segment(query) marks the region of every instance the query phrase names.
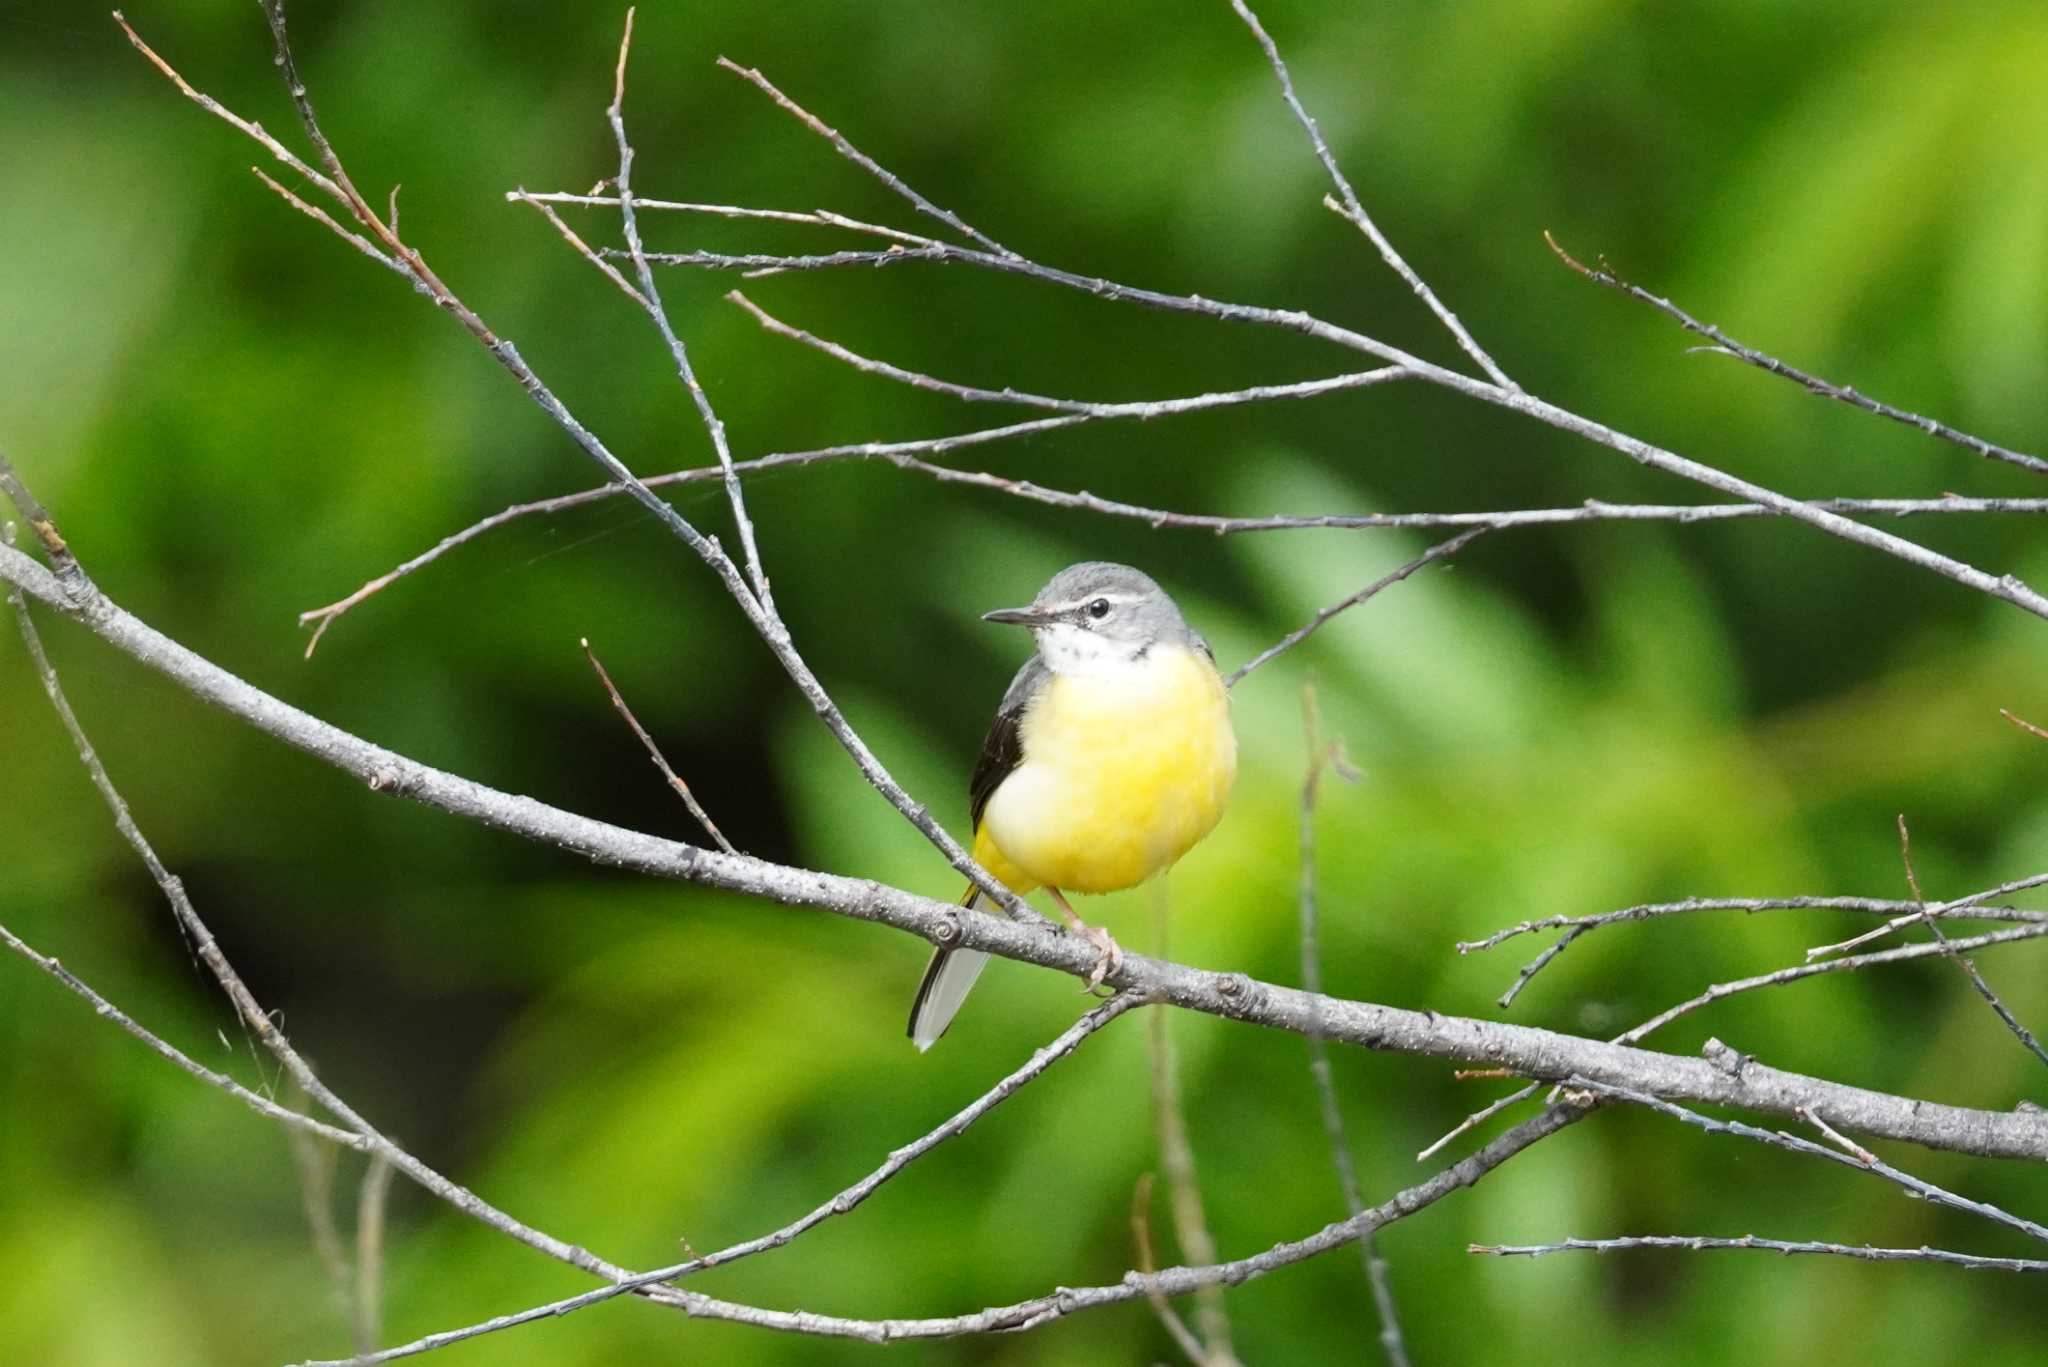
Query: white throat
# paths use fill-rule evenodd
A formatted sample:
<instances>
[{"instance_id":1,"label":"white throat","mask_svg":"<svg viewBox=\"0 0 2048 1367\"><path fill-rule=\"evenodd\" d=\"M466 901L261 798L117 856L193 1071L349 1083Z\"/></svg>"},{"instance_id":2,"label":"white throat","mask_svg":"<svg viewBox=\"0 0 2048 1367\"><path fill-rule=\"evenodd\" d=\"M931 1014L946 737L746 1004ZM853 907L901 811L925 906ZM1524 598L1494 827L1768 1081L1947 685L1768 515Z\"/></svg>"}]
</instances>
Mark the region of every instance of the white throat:
<instances>
[{"instance_id":1,"label":"white throat","mask_svg":"<svg viewBox=\"0 0 2048 1367\"><path fill-rule=\"evenodd\" d=\"M1062 622L1039 628L1035 633L1039 652L1049 669L1058 675L1103 677L1126 673L1143 667L1148 647L1112 640L1079 626Z\"/></svg>"}]
</instances>

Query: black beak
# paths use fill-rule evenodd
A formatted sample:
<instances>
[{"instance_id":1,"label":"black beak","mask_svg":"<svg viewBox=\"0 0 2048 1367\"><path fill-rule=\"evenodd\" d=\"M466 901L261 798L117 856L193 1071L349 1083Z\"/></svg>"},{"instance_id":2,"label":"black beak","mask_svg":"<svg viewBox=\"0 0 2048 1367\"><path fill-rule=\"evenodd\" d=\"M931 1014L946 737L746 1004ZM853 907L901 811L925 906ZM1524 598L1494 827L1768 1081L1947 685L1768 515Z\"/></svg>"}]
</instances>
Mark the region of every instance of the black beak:
<instances>
[{"instance_id":1,"label":"black beak","mask_svg":"<svg viewBox=\"0 0 2048 1367\"><path fill-rule=\"evenodd\" d=\"M1049 613L1035 607L1026 607L994 610L983 614L983 620L992 623L1036 627L1045 625L1056 619L1056 614Z\"/></svg>"}]
</instances>

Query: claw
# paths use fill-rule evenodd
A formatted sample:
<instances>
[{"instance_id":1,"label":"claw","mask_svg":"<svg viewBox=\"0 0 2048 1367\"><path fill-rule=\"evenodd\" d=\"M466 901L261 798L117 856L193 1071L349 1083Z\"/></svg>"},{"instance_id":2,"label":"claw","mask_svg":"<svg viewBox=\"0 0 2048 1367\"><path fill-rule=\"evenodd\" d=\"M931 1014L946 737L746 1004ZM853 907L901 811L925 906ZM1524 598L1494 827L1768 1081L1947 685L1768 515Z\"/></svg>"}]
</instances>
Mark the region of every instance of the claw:
<instances>
[{"instance_id":1,"label":"claw","mask_svg":"<svg viewBox=\"0 0 2048 1367\"><path fill-rule=\"evenodd\" d=\"M1106 977L1120 969L1124 960L1124 952L1111 935L1103 928L1080 923L1075 926L1075 931L1097 948L1099 957L1082 990L1092 992L1101 987Z\"/></svg>"},{"instance_id":2,"label":"claw","mask_svg":"<svg viewBox=\"0 0 2048 1367\"><path fill-rule=\"evenodd\" d=\"M1048 886L1047 891L1061 912L1069 928L1076 934L1089 941L1098 950L1098 959L1082 990L1092 995L1101 988L1107 976L1118 971L1124 962L1125 953L1106 929L1085 923L1073 910L1060 889Z\"/></svg>"}]
</instances>

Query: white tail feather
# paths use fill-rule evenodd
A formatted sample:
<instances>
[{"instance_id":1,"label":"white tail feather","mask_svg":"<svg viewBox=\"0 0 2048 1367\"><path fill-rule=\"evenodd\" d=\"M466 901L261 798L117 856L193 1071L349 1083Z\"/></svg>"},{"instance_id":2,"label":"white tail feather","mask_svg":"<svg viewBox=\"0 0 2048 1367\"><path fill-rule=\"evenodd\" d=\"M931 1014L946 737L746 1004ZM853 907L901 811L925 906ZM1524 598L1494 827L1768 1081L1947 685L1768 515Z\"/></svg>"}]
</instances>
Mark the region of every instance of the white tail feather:
<instances>
[{"instance_id":1,"label":"white tail feather","mask_svg":"<svg viewBox=\"0 0 2048 1367\"><path fill-rule=\"evenodd\" d=\"M991 957L983 952L967 949L939 949L934 954L928 966L913 1004L908 1033L919 1051L924 1052L943 1035ZM985 898L978 893L966 904L970 910Z\"/></svg>"}]
</instances>

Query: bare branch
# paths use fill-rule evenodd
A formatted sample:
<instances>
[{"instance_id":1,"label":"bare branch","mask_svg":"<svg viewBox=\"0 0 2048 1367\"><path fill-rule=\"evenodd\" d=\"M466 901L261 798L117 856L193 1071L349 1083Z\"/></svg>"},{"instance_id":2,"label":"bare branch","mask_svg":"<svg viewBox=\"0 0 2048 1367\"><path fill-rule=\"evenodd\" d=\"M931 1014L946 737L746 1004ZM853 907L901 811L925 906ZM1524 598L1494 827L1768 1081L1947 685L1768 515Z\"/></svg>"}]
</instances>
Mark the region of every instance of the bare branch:
<instances>
[{"instance_id":1,"label":"bare branch","mask_svg":"<svg viewBox=\"0 0 2048 1367\"><path fill-rule=\"evenodd\" d=\"M373 1154L361 1182L358 1199L356 1234L354 1328L359 1352L371 1352L381 1334L383 1317L382 1304L383 1257L387 1198L394 1170L383 1154Z\"/></svg>"},{"instance_id":2,"label":"bare branch","mask_svg":"<svg viewBox=\"0 0 2048 1367\"><path fill-rule=\"evenodd\" d=\"M1014 253L952 212L935 204L855 147L843 136L785 94L756 69L743 67L721 56L718 65L752 84L812 131L829 142L839 153L923 213L1001 257L1016 257Z\"/></svg>"},{"instance_id":3,"label":"bare branch","mask_svg":"<svg viewBox=\"0 0 2048 1367\"><path fill-rule=\"evenodd\" d=\"M1514 391L1520 387L1497 365L1420 276L1410 266L1373 222L1330 150L1318 124L1299 99L1288 68L1276 44L1253 11L1241 0L1231 0L1232 8L1255 36L1278 80L1286 104L1306 134L1314 152L1341 196L1341 200L1325 198L1324 203L1359 229L1375 247L1386 264L1436 316L1470 358L1477 363L1496 384Z\"/></svg>"},{"instance_id":4,"label":"bare branch","mask_svg":"<svg viewBox=\"0 0 2048 1367\"><path fill-rule=\"evenodd\" d=\"M1854 972L1861 969L2048 936L2048 923L2037 922L1952 942L1917 944L1859 955L1804 964L1734 981L1714 984L1702 993L1663 1012L1617 1038L1624 1042L1634 1043L1675 1020L1715 1002L1750 991L1777 986L1834 971Z\"/></svg>"},{"instance_id":5,"label":"bare branch","mask_svg":"<svg viewBox=\"0 0 2048 1367\"><path fill-rule=\"evenodd\" d=\"M637 306L643 309L650 308L648 300L602 253L591 248L556 212L550 203L521 191L508 192L507 199L516 202L526 203L538 211L567 243L601 272Z\"/></svg>"},{"instance_id":6,"label":"bare branch","mask_svg":"<svg viewBox=\"0 0 2048 1367\"><path fill-rule=\"evenodd\" d=\"M1155 1012L1148 1025L1152 1109L1177 1243L1188 1261L1206 1265L1217 1261L1217 1249L1204 1212L1196 1165L1179 1084L1178 1057L1171 1040L1169 1015ZM1242 1367L1235 1353L1220 1284L1196 1289L1195 1321L1203 1351L1198 1361L1204 1367ZM1165 893L1161 884L1154 894L1154 921L1162 957L1167 948Z\"/></svg>"},{"instance_id":7,"label":"bare branch","mask_svg":"<svg viewBox=\"0 0 2048 1367\"><path fill-rule=\"evenodd\" d=\"M0 546L0 578L83 625L109 644L212 705L384 792L632 871L706 885L892 926L936 944L974 949L1087 979L1100 957L1093 944L1043 925L960 913L960 907L866 881L706 850L615 827L443 772L351 735L261 691L140 622L89 585L75 592L19 551ZM1301 1034L1318 1027L1334 1042L1509 1067L1523 1076L1553 1081L1577 1076L1637 1087L1666 1096L1786 1114L1804 1107L1851 1131L1967 1153L2048 1161L2048 1113L1981 1111L1904 1098L1751 1064L1738 1068L1508 1024L1307 994L1233 973L1218 974L1128 953L1109 985L1190 1009Z\"/></svg>"},{"instance_id":8,"label":"bare branch","mask_svg":"<svg viewBox=\"0 0 2048 1367\"><path fill-rule=\"evenodd\" d=\"M1926 923L1934 942L1963 972L1975 991L1985 1000L2000 1020L2022 1045L2044 1064L2048 1066L2048 1056L2037 1039L2017 1018L2007 1005L1990 986L1972 960L1960 954L1961 946L1951 941L1941 928L1938 918L1929 918ZM1910 834L1905 814L1897 815L1897 827L1902 861L1909 887L1916 902L1924 904L1925 900L1912 862Z\"/></svg>"},{"instance_id":9,"label":"bare branch","mask_svg":"<svg viewBox=\"0 0 2048 1367\"><path fill-rule=\"evenodd\" d=\"M1983 902L2048 883L2048 872L2017 880L1954 901L1930 905L1916 904L1913 911L1891 918L1877 928L1846 940L1809 949L1804 956L1810 961L1852 950L1912 925L1963 912Z\"/></svg>"},{"instance_id":10,"label":"bare branch","mask_svg":"<svg viewBox=\"0 0 2048 1367\"><path fill-rule=\"evenodd\" d=\"M585 1293L457 1329L440 1332L352 1360L366 1365L417 1355L538 1320L556 1318L629 1293L644 1293L666 1283L784 1246L826 1220L851 1212L893 1177L929 1151L957 1136L1081 1045L1084 1040L1129 1009L1146 1003L1138 994L1120 993L1099 1004L1000 1082L937 1127L890 1154L881 1166L796 1220L768 1234L678 1264L640 1273L622 1274L610 1284Z\"/></svg>"},{"instance_id":11,"label":"bare branch","mask_svg":"<svg viewBox=\"0 0 2048 1367\"><path fill-rule=\"evenodd\" d=\"M1619 505L1592 501L1575 507L1450 513L1342 514L1244 518L1175 512L1107 499L1088 492L1069 492L981 471L952 469L919 459L916 453L937 454L1016 437L1036 435L1100 418L1128 417L1140 420L1230 404L1296 397L1289 390L1361 387L1404 377L1398 367L1386 368L1292 386L1273 386L1144 403L1091 405L1092 414L1071 414L938 438L861 443L770 455L734 463L741 474L793 469L845 460L878 461L946 483L966 485L1050 505L1140 521L1154 528L1201 530L1221 535L1305 529L1417 529L1480 526L1495 529L1603 521L1693 522L1785 516L1759 504ZM394 583L486 533L529 516L550 515L628 493L623 486L608 484L556 497L512 505L457 532L336 602L300 614L299 623L316 627L308 656L332 621ZM2048 514L2048 500L1942 498L1933 500L1821 500L1810 505L1836 512L1881 516L1960 514ZM720 467L700 467L645 478L649 489L722 479Z\"/></svg>"},{"instance_id":12,"label":"bare branch","mask_svg":"<svg viewBox=\"0 0 2048 1367\"><path fill-rule=\"evenodd\" d=\"M1893 899L1853 897L1800 896L1783 898L1690 898L1675 902L1643 904L1593 916L1556 916L1518 923L1480 940L1457 942L1456 949L1461 955L1490 949L1517 936L1560 928L1567 932L1523 967L1498 1003L1503 1009L1512 1003L1531 979L1584 934L1618 922L1637 921L1709 911L1736 910L1751 914L1781 910L1837 910L1868 914L1889 915L1917 910L1915 903ZM1960 918L2033 923L2048 922L2048 913L1982 905L1973 899L1963 899L1968 905L1954 913ZM2042 879L2034 879L1978 894L1984 898L2002 896L2016 889L2037 885Z\"/></svg>"},{"instance_id":13,"label":"bare branch","mask_svg":"<svg viewBox=\"0 0 2048 1367\"><path fill-rule=\"evenodd\" d=\"M1872 1172L1922 1200L1979 1217L2042 1242L2048 1242L2048 1227L1985 1202L1964 1197L1885 1163L1866 1152L1844 1153L1782 1131L1767 1131L1743 1122L1718 1120L1649 1094L1574 1078L1565 1082L1566 1089L1580 1089L1647 1108L1710 1133L1739 1137L1843 1166ZM1736 1068L1756 1066L1752 1060L1715 1040L1708 1047ZM1831 1128L1826 1132L1839 1139Z\"/></svg>"},{"instance_id":14,"label":"bare branch","mask_svg":"<svg viewBox=\"0 0 2048 1367\"><path fill-rule=\"evenodd\" d=\"M742 220L769 221L811 226L836 228L909 244L924 243L928 239L887 226L867 222L824 210L794 211L742 206L650 199L635 196L635 208L640 211L665 211ZM554 192L529 193L522 190L507 193L507 200L585 207L618 207L619 201L616 196Z\"/></svg>"},{"instance_id":15,"label":"bare branch","mask_svg":"<svg viewBox=\"0 0 2048 1367\"><path fill-rule=\"evenodd\" d=\"M720 849L730 854L737 852L699 803L684 780L677 775L654 741L634 715L585 638L580 644L615 708L647 751L652 761L692 815Z\"/></svg>"},{"instance_id":16,"label":"bare branch","mask_svg":"<svg viewBox=\"0 0 2048 1367\"><path fill-rule=\"evenodd\" d=\"M708 435L724 475L725 490L741 542L749 579L768 627L764 633L773 644L788 637L775 606L769 580L759 554L755 530L747 510L724 427L695 373L687 348L671 324L645 256L631 190L631 170L635 153L624 131L623 104L635 11L628 7L619 51L612 102L606 111L618 151L618 170L614 180L624 236L633 262L643 305L669 350L679 378L686 389Z\"/></svg>"},{"instance_id":17,"label":"bare branch","mask_svg":"<svg viewBox=\"0 0 2048 1367\"><path fill-rule=\"evenodd\" d=\"M1458 1190L1470 1187L1509 1158L1588 1114L1584 1106L1563 1104L1551 1107L1429 1179L1399 1193L1358 1218L1329 1226L1305 1239L1278 1244L1249 1257L1203 1267L1174 1267L1149 1275L1134 1270L1112 1285L1065 1287L1033 1299L956 1316L916 1319L867 1320L797 1311L777 1311L739 1305L669 1288L652 1289L649 1296L698 1318L741 1322L773 1330L878 1343L1029 1330L1076 1313L1158 1295L1177 1297L1211 1285L1232 1286L1312 1258L1415 1213ZM408 1346L363 1358L300 1363L296 1367L363 1367L426 1350Z\"/></svg>"},{"instance_id":18,"label":"bare branch","mask_svg":"<svg viewBox=\"0 0 2048 1367\"><path fill-rule=\"evenodd\" d=\"M2048 730L2023 719L2006 709L2000 708L2000 715L2019 728L2041 739L2048 739Z\"/></svg>"},{"instance_id":19,"label":"bare branch","mask_svg":"<svg viewBox=\"0 0 2048 1367\"><path fill-rule=\"evenodd\" d=\"M1670 300L1654 294L1616 275L1603 257L1597 267L1589 267L1575 259L1546 231L1544 236L1552 251L1571 269L1586 278L1656 308L1679 323L1682 328L1709 339L1715 345L1703 349L1734 358L1795 383L1814 395L1835 400L1908 426L1991 459L2041 474L2048 473L2048 461L1992 443L1929 418L1871 399L1852 388L1838 386L1737 341L1713 325L1702 322Z\"/></svg>"},{"instance_id":20,"label":"bare branch","mask_svg":"<svg viewBox=\"0 0 2048 1367\"><path fill-rule=\"evenodd\" d=\"M993 390L958 384L867 357L774 317L736 289L724 296L751 315L766 330L822 352L855 369L968 402L1010 404L1094 418L1151 420L1160 417L1242 404L1314 397L1324 394L1379 385L1408 377L1400 367L1389 367L1281 385L1256 386L1177 399L1114 403L1062 399L1009 389Z\"/></svg>"},{"instance_id":21,"label":"bare branch","mask_svg":"<svg viewBox=\"0 0 2048 1367\"><path fill-rule=\"evenodd\" d=\"M187 98L203 110L230 125L269 151L275 159L299 174L329 197L345 207L349 207L348 199L335 182L312 167L255 123L243 119L191 85L139 37L120 11L116 10L111 15L136 50L162 74Z\"/></svg>"},{"instance_id":22,"label":"bare branch","mask_svg":"<svg viewBox=\"0 0 2048 1367\"><path fill-rule=\"evenodd\" d=\"M1491 528L1475 527L1432 547L1417 557L1351 595L1321 610L1308 622L1225 676L1225 687L1233 687L1249 673L1300 643L1334 617L1369 600L1383 590L1405 579L1433 561L1453 555Z\"/></svg>"},{"instance_id":23,"label":"bare branch","mask_svg":"<svg viewBox=\"0 0 2048 1367\"><path fill-rule=\"evenodd\" d=\"M1131 1223L1137 1255L1136 1271L1148 1278L1158 1270L1152 1247L1149 1216L1150 1196L1153 1183L1152 1173L1141 1175L1134 1189L1131 1211ZM1153 1287L1148 1289L1147 1299L1156 1317L1194 1367L1203 1367L1206 1354L1202 1345L1163 1293Z\"/></svg>"},{"instance_id":24,"label":"bare branch","mask_svg":"<svg viewBox=\"0 0 2048 1367\"><path fill-rule=\"evenodd\" d=\"M1642 465L1768 508L1849 542L1875 550L2048 619L2048 599L2012 574L1994 575L1893 534L1884 532L1634 437L1529 394L1434 365L1399 348L1304 312L1230 303L1193 295L1175 295L1063 270L1019 257L963 248L911 236L912 243L937 249L937 258L1026 277L1111 301L1240 324L1271 327L1327 341L1392 363L1429 382L1478 401L1503 408L1614 451ZM681 258L651 252L646 259L656 264L693 264Z\"/></svg>"},{"instance_id":25,"label":"bare branch","mask_svg":"<svg viewBox=\"0 0 2048 1367\"><path fill-rule=\"evenodd\" d=\"M969 855L894 778L853 729L792 643L761 583L759 598L729 556L643 483L590 430L583 426L525 362L510 341L498 337L368 206L349 181L336 154L321 132L286 38L281 0L261 0L277 47L276 60L310 138L333 176L334 194L405 267L417 287L475 337L531 398L613 481L629 492L713 571L808 702L872 785L965 875L1014 918L1041 925L1045 919L978 866ZM723 477L731 478L721 428L712 428L714 446L720 450ZM153 51L141 50L182 89L190 89ZM261 141L268 136L239 120L229 121ZM620 126L622 170L631 163ZM336 613L308 614L325 625ZM702 398L692 376L685 375L695 397ZM630 200L630 191L621 194L622 214ZM687 366L686 357L677 352L679 370Z\"/></svg>"},{"instance_id":26,"label":"bare branch","mask_svg":"<svg viewBox=\"0 0 2048 1367\"><path fill-rule=\"evenodd\" d=\"M1324 773L1333 771L1349 781L1358 777L1344 759L1341 738L1325 743L1321 737L1320 714L1314 683L1307 682L1302 689L1303 720L1308 762L1300 799L1298 898L1302 986L1313 998L1323 995L1320 953L1316 865L1316 806ZM1312 1076L1346 1211L1354 1218L1363 1212L1364 1202L1337 1094L1327 1042L1318 1029L1306 1035ZM1408 1367L1409 1362L1387 1263L1371 1233L1358 1241L1362 1264L1375 1305L1381 1348L1391 1367Z\"/></svg>"},{"instance_id":27,"label":"bare branch","mask_svg":"<svg viewBox=\"0 0 2048 1367\"><path fill-rule=\"evenodd\" d=\"M382 266L410 280L410 272L402 264L364 237L345 228L323 209L309 202L255 165L249 169L261 182L297 211L321 224L356 250Z\"/></svg>"},{"instance_id":28,"label":"bare branch","mask_svg":"<svg viewBox=\"0 0 2048 1367\"><path fill-rule=\"evenodd\" d=\"M1929 1261L1970 1269L2034 1273L2048 1272L2048 1261L1978 1256L1923 1246L1916 1249L1848 1245L1811 1241L1784 1241L1746 1235L1735 1239L1700 1236L1634 1236L1599 1239L1570 1238L1556 1243L1536 1245L1468 1245L1468 1253L1508 1257L1535 1257L1570 1251L1602 1253L1648 1249L1695 1251L1737 1249L1759 1250L1786 1255L1822 1254L1876 1261Z\"/></svg>"},{"instance_id":29,"label":"bare branch","mask_svg":"<svg viewBox=\"0 0 2048 1367\"><path fill-rule=\"evenodd\" d=\"M279 1105L267 1097L255 1093L228 1076L204 1066L138 1023L52 957L42 954L0 924L0 943L25 959L91 1005L98 1016L113 1023L179 1069L237 1099L254 1112L293 1130L302 1130L329 1141L359 1150L369 1147L362 1138Z\"/></svg>"}]
</instances>

